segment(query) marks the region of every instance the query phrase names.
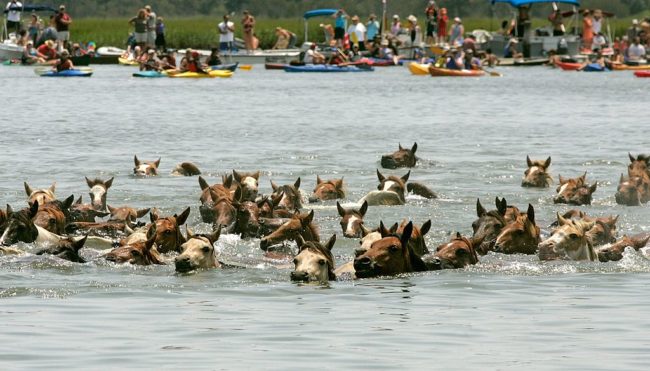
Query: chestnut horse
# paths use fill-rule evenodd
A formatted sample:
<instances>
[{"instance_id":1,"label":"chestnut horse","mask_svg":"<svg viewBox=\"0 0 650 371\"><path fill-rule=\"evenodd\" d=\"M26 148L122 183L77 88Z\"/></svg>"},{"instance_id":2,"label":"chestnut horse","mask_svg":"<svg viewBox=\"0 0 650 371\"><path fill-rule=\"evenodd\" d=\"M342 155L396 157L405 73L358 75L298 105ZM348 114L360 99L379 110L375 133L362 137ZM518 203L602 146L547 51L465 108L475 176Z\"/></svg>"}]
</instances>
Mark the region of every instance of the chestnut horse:
<instances>
[{"instance_id":1,"label":"chestnut horse","mask_svg":"<svg viewBox=\"0 0 650 371\"><path fill-rule=\"evenodd\" d=\"M442 269L460 269L470 265L478 264L479 260L478 255L475 248L480 245L481 240L469 239L457 232L455 236L447 243L439 245L433 255L428 255L423 259L429 268L433 270Z\"/></svg>"},{"instance_id":2,"label":"chestnut horse","mask_svg":"<svg viewBox=\"0 0 650 371\"><path fill-rule=\"evenodd\" d=\"M69 218L68 223L75 222L95 222L95 218L98 217L102 218L111 214L108 212L102 211L98 211L90 204L84 204L81 196L80 196L71 207L69 213Z\"/></svg>"},{"instance_id":3,"label":"chestnut horse","mask_svg":"<svg viewBox=\"0 0 650 371\"><path fill-rule=\"evenodd\" d=\"M505 226L498 235L495 242L494 251L506 254L535 254L540 241L540 229L535 222L535 214L533 206L529 203L527 213L522 215L518 215L516 219Z\"/></svg>"},{"instance_id":4,"label":"chestnut horse","mask_svg":"<svg viewBox=\"0 0 650 371\"><path fill-rule=\"evenodd\" d=\"M411 149L404 148L399 144L398 150L391 154L381 156L381 167L389 169L394 169L402 167L407 167L411 168L415 166L417 161L415 154L417 147L417 143L414 143Z\"/></svg>"},{"instance_id":5,"label":"chestnut horse","mask_svg":"<svg viewBox=\"0 0 650 371\"><path fill-rule=\"evenodd\" d=\"M79 255L79 251L84 245L87 239L87 235L81 239L77 240L70 238L66 238L59 241L56 245L45 248L36 252L35 255L53 255L59 258L73 262L80 263L86 263L85 259Z\"/></svg>"},{"instance_id":6,"label":"chestnut horse","mask_svg":"<svg viewBox=\"0 0 650 371\"><path fill-rule=\"evenodd\" d=\"M140 177L153 176L158 176L158 169L161 159L161 158L155 161L151 161L143 162L138 159L137 154L134 157L134 163L135 167L133 169L133 174Z\"/></svg>"},{"instance_id":7,"label":"chestnut horse","mask_svg":"<svg viewBox=\"0 0 650 371\"><path fill-rule=\"evenodd\" d=\"M473 239L482 241L480 245L476 247L477 252L482 255L484 255L493 250L497 237L508 223L505 217L508 212L508 207L505 199L500 199L497 197L495 201L497 208L496 210L487 211L482 205L479 198L477 201L477 219L472 223L473 235Z\"/></svg>"},{"instance_id":8,"label":"chestnut horse","mask_svg":"<svg viewBox=\"0 0 650 371\"><path fill-rule=\"evenodd\" d=\"M188 206L184 211L179 214L174 214L169 217L160 217L155 211L150 214L152 225L149 230L154 229L156 248L159 253L167 253L173 251L181 253L181 245L185 243L185 239L181 232L180 228L186 221L190 213L190 209Z\"/></svg>"},{"instance_id":9,"label":"chestnut horse","mask_svg":"<svg viewBox=\"0 0 650 371\"><path fill-rule=\"evenodd\" d=\"M201 172L197 165L191 162L183 162L176 165L176 167L172 170L171 175L178 176L193 176L200 175Z\"/></svg>"},{"instance_id":10,"label":"chestnut horse","mask_svg":"<svg viewBox=\"0 0 650 371\"><path fill-rule=\"evenodd\" d=\"M230 189L233 183L233 179L232 175L222 176L222 184L214 184L211 187L203 177L199 176L198 179L201 190L201 195L200 197L201 205L199 209L203 223L214 223L216 219L216 213L214 209L215 201L223 199L232 200L233 194Z\"/></svg>"},{"instance_id":11,"label":"chestnut horse","mask_svg":"<svg viewBox=\"0 0 650 371\"><path fill-rule=\"evenodd\" d=\"M220 268L220 264L216 258L214 246L220 235L220 230L218 229L211 234L193 234L190 229L186 227L187 233L187 241L181 245L182 253L175 258L175 268L176 272L184 273L199 269Z\"/></svg>"},{"instance_id":12,"label":"chestnut horse","mask_svg":"<svg viewBox=\"0 0 650 371\"><path fill-rule=\"evenodd\" d=\"M325 283L331 280L335 280L336 276L334 272L335 268L334 259L332 254L332 250L336 241L336 235L332 235L328 241L324 245L318 242L313 241L305 242L299 237L296 241L298 245L299 251L298 255L293 259L294 267L294 271L291 272L290 277L292 281L307 282L314 282Z\"/></svg>"},{"instance_id":13,"label":"chestnut horse","mask_svg":"<svg viewBox=\"0 0 650 371\"><path fill-rule=\"evenodd\" d=\"M341 218L340 224L343 232L344 237L349 238L356 238L361 237L362 232L363 218L367 212L368 204L367 202L364 202L359 210L353 209L346 209L341 206L339 202L337 202L337 209L338 213Z\"/></svg>"},{"instance_id":14,"label":"chestnut horse","mask_svg":"<svg viewBox=\"0 0 650 371\"><path fill-rule=\"evenodd\" d=\"M378 190L370 192L360 200L360 204L367 201L369 206L386 205L401 205L405 204L405 199L406 183L408 180L410 175L410 171L402 177L393 176L393 175L386 177L377 168L377 176L379 181Z\"/></svg>"},{"instance_id":15,"label":"chestnut horse","mask_svg":"<svg viewBox=\"0 0 650 371\"><path fill-rule=\"evenodd\" d=\"M540 260L551 260L561 258L568 258L571 260L578 260L597 261L598 257L592 245L587 236L587 232L594 226L595 222L589 222L582 220L572 220L564 218L557 212L558 227L547 240L540 243L538 252Z\"/></svg>"},{"instance_id":16,"label":"chestnut horse","mask_svg":"<svg viewBox=\"0 0 650 371\"><path fill-rule=\"evenodd\" d=\"M298 210L302 209L302 197L299 189L301 182L300 176L294 183L293 185L287 185L279 186L271 180L270 182L272 187L273 191L272 197L276 197L280 196L280 200L274 203L275 208L279 208L284 209L291 211Z\"/></svg>"},{"instance_id":17,"label":"chestnut horse","mask_svg":"<svg viewBox=\"0 0 650 371\"><path fill-rule=\"evenodd\" d=\"M34 190L29 186L27 182L24 182L25 191L28 197L28 203L32 203L36 201L42 205L48 202L56 200L55 192L56 186L56 182L53 182L49 188L45 189L40 189Z\"/></svg>"},{"instance_id":18,"label":"chestnut horse","mask_svg":"<svg viewBox=\"0 0 650 371\"><path fill-rule=\"evenodd\" d=\"M260 176L260 171L247 173L245 172L238 172L234 169L232 174L234 182L233 186L240 185L242 194L242 200L255 201L258 194L258 184Z\"/></svg>"},{"instance_id":19,"label":"chestnut horse","mask_svg":"<svg viewBox=\"0 0 650 371\"><path fill-rule=\"evenodd\" d=\"M645 179L650 178L650 156L639 154L636 158L629 153L628 154L631 163L628 166L628 172L631 177L641 177Z\"/></svg>"},{"instance_id":20,"label":"chestnut horse","mask_svg":"<svg viewBox=\"0 0 650 371\"><path fill-rule=\"evenodd\" d=\"M597 183L590 185L586 183L586 171L583 175L577 178L563 178L560 174L559 179L559 185L557 188L557 196L553 199L554 203L561 203L575 205L590 205L592 200L592 194L597 190Z\"/></svg>"},{"instance_id":21,"label":"chestnut horse","mask_svg":"<svg viewBox=\"0 0 650 371\"><path fill-rule=\"evenodd\" d=\"M300 213L296 212L292 217L271 234L263 237L260 241L260 248L265 251L268 251L271 246L276 245L288 240L296 241L299 238L307 242L312 241L320 242L318 227L313 223L314 215L314 211L312 210L308 213Z\"/></svg>"},{"instance_id":22,"label":"chestnut horse","mask_svg":"<svg viewBox=\"0 0 650 371\"><path fill-rule=\"evenodd\" d=\"M429 231L431 227L431 220L428 220L419 227L414 224L413 223L411 235L408 244L410 249L416 254L421 257L429 253L425 242L424 237ZM403 220L402 222L394 233L398 235L402 234L407 224L407 220Z\"/></svg>"},{"instance_id":23,"label":"chestnut horse","mask_svg":"<svg viewBox=\"0 0 650 371\"><path fill-rule=\"evenodd\" d=\"M650 236L635 236L629 237L625 235L618 241L608 246L604 246L596 250L600 262L617 261L621 260L623 257L623 253L626 247L631 247L637 251L642 248L645 247L650 239Z\"/></svg>"},{"instance_id":24,"label":"chestnut horse","mask_svg":"<svg viewBox=\"0 0 650 371\"><path fill-rule=\"evenodd\" d=\"M408 243L413 229L413 225L410 221L404 228L403 232L400 236L393 234L383 235L381 239L373 243L369 250L363 254L355 258L353 263L355 274L357 278L367 278L381 276L388 276L405 273L426 271L427 267L420 257L408 246Z\"/></svg>"},{"instance_id":25,"label":"chestnut horse","mask_svg":"<svg viewBox=\"0 0 650 371\"><path fill-rule=\"evenodd\" d=\"M91 201L91 204L95 210L100 211L107 211L107 191L112 185L114 179L113 177L106 181L102 181L101 179L97 178L93 180L85 177L87 184L90 189L89 193Z\"/></svg>"},{"instance_id":26,"label":"chestnut horse","mask_svg":"<svg viewBox=\"0 0 650 371\"><path fill-rule=\"evenodd\" d=\"M312 194L309 198L309 203L314 203L320 201L332 200L345 198L345 194L343 182L343 178L339 179L328 180L324 181L317 174L316 185Z\"/></svg>"},{"instance_id":27,"label":"chestnut horse","mask_svg":"<svg viewBox=\"0 0 650 371\"><path fill-rule=\"evenodd\" d=\"M552 177L548 174L548 169L551 163L551 159L550 155L545 161L538 160L532 161L528 155L526 158L528 169L524 172L524 176L521 183L522 187L549 187L552 182Z\"/></svg>"},{"instance_id":28,"label":"chestnut horse","mask_svg":"<svg viewBox=\"0 0 650 371\"><path fill-rule=\"evenodd\" d=\"M33 220L36 225L41 227L52 233L61 235L65 232L65 228L70 214L70 208L74 201L74 196L72 195L63 201L56 200L47 202L44 204L40 205L37 213L34 217Z\"/></svg>"},{"instance_id":29,"label":"chestnut horse","mask_svg":"<svg viewBox=\"0 0 650 371\"><path fill-rule=\"evenodd\" d=\"M629 206L639 206L650 201L650 180L645 176L629 176L626 180L622 173L621 175L615 197L617 204Z\"/></svg>"},{"instance_id":30,"label":"chestnut horse","mask_svg":"<svg viewBox=\"0 0 650 371\"><path fill-rule=\"evenodd\" d=\"M108 205L108 209L110 213L109 221L126 223L129 227L133 228L137 223L137 219L143 218L145 216L150 212L151 208L137 209L126 206L120 207L112 207Z\"/></svg>"},{"instance_id":31,"label":"chestnut horse","mask_svg":"<svg viewBox=\"0 0 650 371\"><path fill-rule=\"evenodd\" d=\"M163 265L165 264L154 247L156 243L157 235L156 226L154 225L147 231L146 241L139 241L117 247L104 256L107 261L120 264L127 263L134 265L141 265L145 266L152 265Z\"/></svg>"}]
</instances>

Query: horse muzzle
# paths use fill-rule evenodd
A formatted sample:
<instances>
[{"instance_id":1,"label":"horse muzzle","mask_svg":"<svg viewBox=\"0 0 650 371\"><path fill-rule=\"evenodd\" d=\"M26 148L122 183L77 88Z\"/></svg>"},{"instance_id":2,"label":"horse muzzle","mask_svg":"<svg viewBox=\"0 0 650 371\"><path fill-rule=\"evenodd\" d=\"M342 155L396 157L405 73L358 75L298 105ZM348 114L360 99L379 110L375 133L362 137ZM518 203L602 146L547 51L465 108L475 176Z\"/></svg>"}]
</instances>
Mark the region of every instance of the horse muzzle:
<instances>
[{"instance_id":1,"label":"horse muzzle","mask_svg":"<svg viewBox=\"0 0 650 371\"><path fill-rule=\"evenodd\" d=\"M301 282L309 282L310 280L309 275L307 272L301 271L295 271L291 272L290 277L292 281Z\"/></svg>"}]
</instances>

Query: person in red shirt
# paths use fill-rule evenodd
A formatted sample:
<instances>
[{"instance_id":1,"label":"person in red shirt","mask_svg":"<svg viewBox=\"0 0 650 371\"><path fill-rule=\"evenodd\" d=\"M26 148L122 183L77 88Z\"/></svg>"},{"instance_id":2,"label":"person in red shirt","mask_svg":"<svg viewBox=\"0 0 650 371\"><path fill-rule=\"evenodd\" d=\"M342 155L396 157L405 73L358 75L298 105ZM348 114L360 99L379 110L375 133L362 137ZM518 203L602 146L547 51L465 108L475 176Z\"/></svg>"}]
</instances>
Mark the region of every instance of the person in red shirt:
<instances>
[{"instance_id":1,"label":"person in red shirt","mask_svg":"<svg viewBox=\"0 0 650 371\"><path fill-rule=\"evenodd\" d=\"M441 43L445 43L447 39L447 25L448 21L447 10L446 8L441 8L438 17L438 42Z\"/></svg>"},{"instance_id":2,"label":"person in red shirt","mask_svg":"<svg viewBox=\"0 0 650 371\"><path fill-rule=\"evenodd\" d=\"M51 61L56 59L57 54L55 49L54 46L54 42L50 40L47 40L46 42L37 48L37 56L47 61Z\"/></svg>"}]
</instances>

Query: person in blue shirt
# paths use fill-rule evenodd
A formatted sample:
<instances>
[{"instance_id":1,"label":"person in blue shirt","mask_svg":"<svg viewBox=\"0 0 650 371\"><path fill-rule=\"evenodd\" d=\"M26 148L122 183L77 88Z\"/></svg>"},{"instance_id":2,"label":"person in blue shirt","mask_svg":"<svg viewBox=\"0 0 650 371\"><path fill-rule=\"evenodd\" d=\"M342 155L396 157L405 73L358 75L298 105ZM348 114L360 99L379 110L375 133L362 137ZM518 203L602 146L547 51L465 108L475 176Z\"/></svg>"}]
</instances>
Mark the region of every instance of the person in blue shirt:
<instances>
[{"instance_id":1,"label":"person in blue shirt","mask_svg":"<svg viewBox=\"0 0 650 371\"><path fill-rule=\"evenodd\" d=\"M345 33L345 29L347 14L343 8L339 8L333 16L335 19L334 37L336 41L336 43L339 48L343 48Z\"/></svg>"},{"instance_id":2,"label":"person in blue shirt","mask_svg":"<svg viewBox=\"0 0 650 371\"><path fill-rule=\"evenodd\" d=\"M366 25L367 33L367 40L373 40L375 36L379 33L379 27L380 27L379 23L376 19L376 15L374 14L370 14L369 19Z\"/></svg>"}]
</instances>

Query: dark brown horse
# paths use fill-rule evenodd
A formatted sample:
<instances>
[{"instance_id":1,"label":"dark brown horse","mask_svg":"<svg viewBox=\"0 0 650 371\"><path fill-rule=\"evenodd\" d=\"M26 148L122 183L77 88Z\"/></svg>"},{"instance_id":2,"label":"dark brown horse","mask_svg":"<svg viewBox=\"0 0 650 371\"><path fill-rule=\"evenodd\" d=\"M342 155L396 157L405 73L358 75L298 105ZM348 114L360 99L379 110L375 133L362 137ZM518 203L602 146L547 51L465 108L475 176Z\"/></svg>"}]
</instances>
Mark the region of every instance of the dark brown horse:
<instances>
[{"instance_id":1,"label":"dark brown horse","mask_svg":"<svg viewBox=\"0 0 650 371\"><path fill-rule=\"evenodd\" d=\"M337 179L328 180L324 181L317 175L317 182L312 194L309 198L310 203L329 200L341 199L345 198L345 194L344 187L343 178Z\"/></svg>"},{"instance_id":2,"label":"dark brown horse","mask_svg":"<svg viewBox=\"0 0 650 371\"><path fill-rule=\"evenodd\" d=\"M532 161L528 155L526 159L528 167L524 174L524 178L522 180L522 187L549 187L552 182L552 177L549 175L548 170L551 164L551 159L550 155L545 161L538 160Z\"/></svg>"},{"instance_id":3,"label":"dark brown horse","mask_svg":"<svg viewBox=\"0 0 650 371\"><path fill-rule=\"evenodd\" d=\"M158 168L160 164L161 158L155 161L149 161L143 162L138 159L137 155L134 156L134 162L133 175L142 177L149 176L158 176Z\"/></svg>"},{"instance_id":4,"label":"dark brown horse","mask_svg":"<svg viewBox=\"0 0 650 371\"><path fill-rule=\"evenodd\" d=\"M423 259L430 269L460 269L470 265L478 264L479 260L476 248L483 241L465 238L458 232L448 243L442 244L437 247L435 252L432 257L428 256Z\"/></svg>"},{"instance_id":5,"label":"dark brown horse","mask_svg":"<svg viewBox=\"0 0 650 371\"><path fill-rule=\"evenodd\" d=\"M408 244L410 249L416 254L421 257L429 253L425 242L424 237L429 231L431 227L431 220L428 220L419 227L413 223L411 235ZM403 220L395 232L397 235L401 235L404 231L407 224L408 226L407 220Z\"/></svg>"},{"instance_id":6,"label":"dark brown horse","mask_svg":"<svg viewBox=\"0 0 650 371\"><path fill-rule=\"evenodd\" d=\"M621 260L623 257L623 253L626 247L631 247L637 251L642 248L645 247L650 239L650 236L635 236L629 237L625 235L618 241L608 246L604 246L596 250L597 255L600 262L617 261Z\"/></svg>"},{"instance_id":7,"label":"dark brown horse","mask_svg":"<svg viewBox=\"0 0 650 371\"><path fill-rule=\"evenodd\" d=\"M176 165L176 167L172 170L171 174L177 176L193 176L200 175L201 173L200 168L199 170L198 166L191 162L183 162L181 163Z\"/></svg>"},{"instance_id":8,"label":"dark brown horse","mask_svg":"<svg viewBox=\"0 0 650 371\"><path fill-rule=\"evenodd\" d=\"M557 196L553 199L554 203L559 203L575 205L590 205L592 200L592 194L597 190L597 183L590 185L586 183L586 171L583 175L577 178L563 178L560 174L559 179L559 185L557 188Z\"/></svg>"},{"instance_id":9,"label":"dark brown horse","mask_svg":"<svg viewBox=\"0 0 650 371\"><path fill-rule=\"evenodd\" d=\"M646 176L631 176L626 179L621 173L617 190L615 197L617 204L629 206L639 206L650 201L650 182Z\"/></svg>"},{"instance_id":10,"label":"dark brown horse","mask_svg":"<svg viewBox=\"0 0 650 371\"><path fill-rule=\"evenodd\" d=\"M540 229L535 222L535 214L533 206L530 203L526 214L520 215L513 221L505 226L497 237L495 242L494 251L506 254L535 254L540 241Z\"/></svg>"},{"instance_id":11,"label":"dark brown horse","mask_svg":"<svg viewBox=\"0 0 650 371\"><path fill-rule=\"evenodd\" d=\"M320 242L319 232L317 226L313 223L314 215L314 211L312 210L308 213L300 213L296 212L292 217L271 234L263 237L260 241L260 248L265 251L269 250L271 246L276 245L288 240L295 241L299 238L307 242L312 241Z\"/></svg>"},{"instance_id":12,"label":"dark brown horse","mask_svg":"<svg viewBox=\"0 0 650 371\"><path fill-rule=\"evenodd\" d=\"M361 237L362 232L363 218L367 211L368 207L368 203L364 202L359 209L346 209L341 206L339 202L337 202L337 209L338 213L341 218L340 224L343 232L344 237L349 238L356 238Z\"/></svg>"},{"instance_id":13,"label":"dark brown horse","mask_svg":"<svg viewBox=\"0 0 650 371\"><path fill-rule=\"evenodd\" d=\"M70 208L74 201L74 196L72 195L63 201L56 200L47 202L39 207L37 214L33 218L34 223L50 232L60 235L64 234L66 225L68 221L70 213Z\"/></svg>"},{"instance_id":14,"label":"dark brown horse","mask_svg":"<svg viewBox=\"0 0 650 371\"><path fill-rule=\"evenodd\" d=\"M172 251L181 252L181 245L186 241L181 231L181 226L186 222L191 210L188 206L182 213L173 215L168 217L160 217L157 213L153 212L150 215L153 228L157 251L164 254ZM152 227L148 227L150 231Z\"/></svg>"},{"instance_id":15,"label":"dark brown horse","mask_svg":"<svg viewBox=\"0 0 650 371\"><path fill-rule=\"evenodd\" d=\"M650 178L650 156L639 154L636 158L629 153L628 154L631 163L628 166L628 174L632 177L640 177L645 179Z\"/></svg>"},{"instance_id":16,"label":"dark brown horse","mask_svg":"<svg viewBox=\"0 0 650 371\"><path fill-rule=\"evenodd\" d=\"M293 260L295 270L291 272L290 277L292 281L307 282L318 282L323 283L336 279L334 258L331 252L334 246L336 239L336 235L333 235L324 245L319 242L312 241L304 242L301 238L297 239L299 251L297 255Z\"/></svg>"},{"instance_id":17,"label":"dark brown horse","mask_svg":"<svg viewBox=\"0 0 650 371\"><path fill-rule=\"evenodd\" d=\"M614 216L594 218L585 217L584 221L591 221L595 222L594 226L587 232L587 237L592 245L596 247L615 242L617 235L617 228L616 224L619 216Z\"/></svg>"},{"instance_id":18,"label":"dark brown horse","mask_svg":"<svg viewBox=\"0 0 650 371\"><path fill-rule=\"evenodd\" d=\"M356 278L365 278L381 276L388 276L405 273L426 271L427 267L420 257L407 245L411 235L413 227L412 223L408 223L400 236L393 234L385 235L379 240L373 243L369 250L354 259L354 267Z\"/></svg>"},{"instance_id":19,"label":"dark brown horse","mask_svg":"<svg viewBox=\"0 0 650 371\"><path fill-rule=\"evenodd\" d=\"M34 201L29 208L17 211L13 211L11 207L7 204L7 218L4 231L0 239L0 246L7 246L12 245L21 241L27 243L32 243L36 241L39 235L39 230L32 220L37 214L39 207L38 201Z\"/></svg>"},{"instance_id":20,"label":"dark brown horse","mask_svg":"<svg viewBox=\"0 0 650 371\"><path fill-rule=\"evenodd\" d=\"M91 204L95 210L100 211L107 211L107 191L112 185L114 179L113 177L108 180L104 181L98 178L92 180L86 177L85 178L87 184L90 189L89 194L91 200Z\"/></svg>"},{"instance_id":21,"label":"dark brown horse","mask_svg":"<svg viewBox=\"0 0 650 371\"><path fill-rule=\"evenodd\" d=\"M146 266L151 265L163 265L165 264L154 247L156 243L157 233L155 225L154 225L147 231L147 240L135 242L134 243L120 246L112 250L104 256L106 260L118 264L129 263L133 265L142 265Z\"/></svg>"},{"instance_id":22,"label":"dark brown horse","mask_svg":"<svg viewBox=\"0 0 650 371\"><path fill-rule=\"evenodd\" d=\"M215 202L221 200L232 201L233 195L234 192L231 192L231 188L233 184L233 179L232 175L227 175L222 178L222 184L215 184L210 186L204 178L200 176L198 178L199 184L201 188L201 195L200 197L201 205L199 209L203 223L215 223L216 219Z\"/></svg>"},{"instance_id":23,"label":"dark brown horse","mask_svg":"<svg viewBox=\"0 0 650 371\"><path fill-rule=\"evenodd\" d=\"M76 202L71 206L70 211L69 218L68 222L95 222L96 217L102 218L110 215L110 212L98 211L90 204L84 204L81 196L80 195Z\"/></svg>"},{"instance_id":24,"label":"dark brown horse","mask_svg":"<svg viewBox=\"0 0 650 371\"><path fill-rule=\"evenodd\" d=\"M389 169L394 169L402 167L407 167L411 168L416 165L417 159L415 155L417 148L417 143L414 144L411 149L404 148L399 144L398 150L391 154L381 156L381 167Z\"/></svg>"},{"instance_id":25,"label":"dark brown horse","mask_svg":"<svg viewBox=\"0 0 650 371\"><path fill-rule=\"evenodd\" d=\"M84 238L77 240L70 238L61 239L57 244L38 251L34 255L53 255L59 258L73 262L80 263L86 263L85 259L79 255L79 251L84 245L87 239L87 235Z\"/></svg>"},{"instance_id":26,"label":"dark brown horse","mask_svg":"<svg viewBox=\"0 0 650 371\"><path fill-rule=\"evenodd\" d=\"M484 255L493 250L497 237L501 232L501 230L508 224L505 217L508 211L507 203L505 199L499 199L497 196L496 201L497 210L487 211L482 205L479 198L477 201L477 219L472 223L473 233L473 240L482 240L481 246L476 246L477 252L482 255Z\"/></svg>"},{"instance_id":27,"label":"dark brown horse","mask_svg":"<svg viewBox=\"0 0 650 371\"><path fill-rule=\"evenodd\" d=\"M276 203L274 203L275 208L280 208L285 209L291 211L298 210L302 209L302 197L299 188L301 184L300 176L292 185L284 185L280 186L272 181L270 181L273 191L272 197L275 197L281 195L280 200Z\"/></svg>"}]
</instances>

